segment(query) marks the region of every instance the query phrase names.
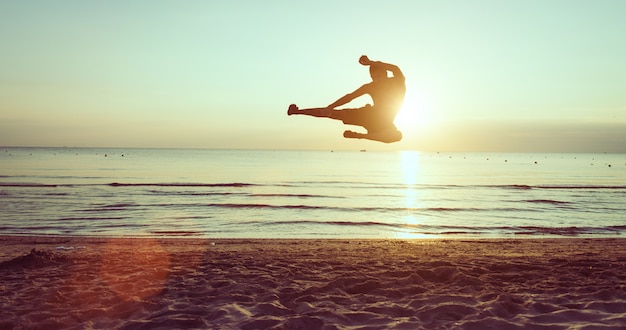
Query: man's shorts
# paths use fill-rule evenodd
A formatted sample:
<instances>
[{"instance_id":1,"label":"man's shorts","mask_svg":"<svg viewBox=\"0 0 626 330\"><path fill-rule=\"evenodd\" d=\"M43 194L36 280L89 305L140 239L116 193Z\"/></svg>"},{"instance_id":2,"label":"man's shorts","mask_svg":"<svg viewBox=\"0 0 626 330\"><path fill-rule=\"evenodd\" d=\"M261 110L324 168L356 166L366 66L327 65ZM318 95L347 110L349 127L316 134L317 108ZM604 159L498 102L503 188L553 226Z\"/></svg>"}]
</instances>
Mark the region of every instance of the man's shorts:
<instances>
[{"instance_id":1,"label":"man's shorts","mask_svg":"<svg viewBox=\"0 0 626 330\"><path fill-rule=\"evenodd\" d=\"M385 112L370 106L365 106L365 107L353 109L348 109L338 110L337 115L338 119L342 120L344 124L360 126L364 127L369 133L392 130L397 130L397 129L393 122L393 119L386 115Z\"/></svg>"}]
</instances>

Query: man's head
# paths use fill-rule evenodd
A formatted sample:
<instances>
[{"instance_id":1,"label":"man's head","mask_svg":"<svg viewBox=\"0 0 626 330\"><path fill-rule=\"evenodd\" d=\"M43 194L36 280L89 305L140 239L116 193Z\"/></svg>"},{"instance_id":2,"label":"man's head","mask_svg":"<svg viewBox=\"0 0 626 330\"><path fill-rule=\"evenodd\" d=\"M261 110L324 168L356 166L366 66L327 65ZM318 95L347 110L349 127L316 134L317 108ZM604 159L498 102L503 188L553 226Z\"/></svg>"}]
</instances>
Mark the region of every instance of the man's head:
<instances>
[{"instance_id":1,"label":"man's head","mask_svg":"<svg viewBox=\"0 0 626 330\"><path fill-rule=\"evenodd\" d=\"M382 79L387 78L387 71L375 65L370 65L369 69L372 80L375 81Z\"/></svg>"}]
</instances>

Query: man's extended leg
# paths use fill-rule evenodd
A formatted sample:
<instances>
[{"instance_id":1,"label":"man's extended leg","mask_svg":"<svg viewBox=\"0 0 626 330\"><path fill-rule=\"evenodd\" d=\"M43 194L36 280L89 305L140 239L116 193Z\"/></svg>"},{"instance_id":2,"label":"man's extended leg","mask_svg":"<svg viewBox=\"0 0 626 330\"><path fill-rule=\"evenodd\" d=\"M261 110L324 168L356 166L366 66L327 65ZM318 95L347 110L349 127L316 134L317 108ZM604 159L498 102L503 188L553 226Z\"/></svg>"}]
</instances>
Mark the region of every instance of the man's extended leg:
<instances>
[{"instance_id":1,"label":"man's extended leg","mask_svg":"<svg viewBox=\"0 0 626 330\"><path fill-rule=\"evenodd\" d=\"M295 104L291 104L288 109L288 115L307 115L317 117L326 117L331 118L333 110L328 108L319 108L299 109Z\"/></svg>"}]
</instances>

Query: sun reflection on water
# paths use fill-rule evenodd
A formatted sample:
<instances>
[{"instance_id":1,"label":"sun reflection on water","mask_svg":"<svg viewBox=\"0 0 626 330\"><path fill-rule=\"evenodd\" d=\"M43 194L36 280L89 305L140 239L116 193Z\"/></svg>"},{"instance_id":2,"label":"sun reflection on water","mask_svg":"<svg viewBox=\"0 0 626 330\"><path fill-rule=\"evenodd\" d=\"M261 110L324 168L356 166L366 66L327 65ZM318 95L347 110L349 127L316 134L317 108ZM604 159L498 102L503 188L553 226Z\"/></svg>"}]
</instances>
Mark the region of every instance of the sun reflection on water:
<instances>
[{"instance_id":1,"label":"sun reflection on water","mask_svg":"<svg viewBox=\"0 0 626 330\"><path fill-rule=\"evenodd\" d=\"M401 153L402 171L404 180L404 184L408 186L413 186L417 183L418 173L419 168L418 167L419 158L420 154L416 151L403 151Z\"/></svg>"},{"instance_id":2,"label":"sun reflection on water","mask_svg":"<svg viewBox=\"0 0 626 330\"><path fill-rule=\"evenodd\" d=\"M415 151L403 151L401 154L401 162L404 187L404 197L406 213L402 218L403 223L408 226L404 232L398 232L396 235L397 238L422 238L427 236L412 231L421 224L415 212L416 210L423 206L420 202L420 194L416 186L419 176L419 160L420 154Z\"/></svg>"}]
</instances>

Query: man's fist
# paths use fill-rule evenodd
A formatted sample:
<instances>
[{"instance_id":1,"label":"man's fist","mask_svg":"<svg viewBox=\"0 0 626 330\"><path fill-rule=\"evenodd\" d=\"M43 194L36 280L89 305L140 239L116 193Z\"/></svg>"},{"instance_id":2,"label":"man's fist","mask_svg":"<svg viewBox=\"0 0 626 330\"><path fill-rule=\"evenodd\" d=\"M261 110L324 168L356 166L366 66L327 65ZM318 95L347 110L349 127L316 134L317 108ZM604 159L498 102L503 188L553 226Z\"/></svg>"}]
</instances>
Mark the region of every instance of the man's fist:
<instances>
[{"instance_id":1,"label":"man's fist","mask_svg":"<svg viewBox=\"0 0 626 330\"><path fill-rule=\"evenodd\" d=\"M362 55L359 60L359 63L363 65L370 65L371 63L371 62L367 56L366 55Z\"/></svg>"}]
</instances>

